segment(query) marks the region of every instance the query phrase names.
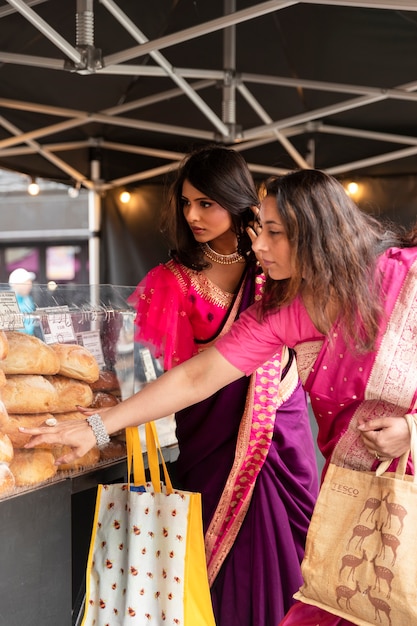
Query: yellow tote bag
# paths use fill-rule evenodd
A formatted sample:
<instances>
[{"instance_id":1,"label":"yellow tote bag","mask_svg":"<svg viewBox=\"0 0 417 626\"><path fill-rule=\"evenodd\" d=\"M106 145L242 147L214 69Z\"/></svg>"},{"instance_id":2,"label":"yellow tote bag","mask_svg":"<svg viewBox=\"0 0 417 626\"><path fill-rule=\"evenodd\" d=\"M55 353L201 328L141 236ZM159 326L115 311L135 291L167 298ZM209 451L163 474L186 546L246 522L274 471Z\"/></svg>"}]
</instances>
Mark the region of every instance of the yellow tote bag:
<instances>
[{"instance_id":1,"label":"yellow tote bag","mask_svg":"<svg viewBox=\"0 0 417 626\"><path fill-rule=\"evenodd\" d=\"M155 426L152 422L146 425L147 450L151 482L146 482L141 448L137 428L126 429L128 457L128 473L130 477L133 462L133 483L99 485L87 568L86 601L82 626L124 626L172 624L182 626L215 626L206 567L201 508L201 495L173 489L158 441ZM160 480L159 461L163 466L164 482Z\"/></svg>"}]
</instances>

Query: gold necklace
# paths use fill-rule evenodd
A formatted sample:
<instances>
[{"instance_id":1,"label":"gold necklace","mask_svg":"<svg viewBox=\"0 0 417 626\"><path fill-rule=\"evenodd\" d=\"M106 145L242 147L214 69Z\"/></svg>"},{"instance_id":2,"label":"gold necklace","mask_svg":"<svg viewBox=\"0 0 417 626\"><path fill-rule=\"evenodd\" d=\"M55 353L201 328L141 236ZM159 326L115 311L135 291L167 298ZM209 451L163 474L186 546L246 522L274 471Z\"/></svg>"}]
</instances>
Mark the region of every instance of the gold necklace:
<instances>
[{"instance_id":1,"label":"gold necklace","mask_svg":"<svg viewBox=\"0 0 417 626\"><path fill-rule=\"evenodd\" d=\"M200 245L206 257L212 261L223 265L227 265L236 263L244 261L244 257L237 251L233 253L226 255L220 254L211 248L208 243L201 243Z\"/></svg>"}]
</instances>

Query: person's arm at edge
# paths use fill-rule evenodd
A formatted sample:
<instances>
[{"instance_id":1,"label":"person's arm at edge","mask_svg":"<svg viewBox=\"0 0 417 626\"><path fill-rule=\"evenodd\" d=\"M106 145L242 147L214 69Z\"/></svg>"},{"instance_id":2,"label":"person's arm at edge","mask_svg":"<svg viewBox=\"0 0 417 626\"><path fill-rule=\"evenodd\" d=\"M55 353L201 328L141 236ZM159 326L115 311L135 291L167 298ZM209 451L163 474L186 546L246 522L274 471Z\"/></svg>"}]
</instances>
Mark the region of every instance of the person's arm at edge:
<instances>
[{"instance_id":1,"label":"person's arm at edge","mask_svg":"<svg viewBox=\"0 0 417 626\"><path fill-rule=\"evenodd\" d=\"M119 404L104 411L97 411L101 416L106 429L109 435L130 426L136 426L160 418L203 400L219 389L243 376L244 373L231 364L216 348L212 347L165 373L156 380L145 386L142 390ZM86 454L96 443L94 433L86 421L67 421L53 427L25 428L24 432L33 435L26 448L31 448L41 444L60 444L70 446L73 451L56 460L56 464L67 463Z\"/></svg>"}]
</instances>

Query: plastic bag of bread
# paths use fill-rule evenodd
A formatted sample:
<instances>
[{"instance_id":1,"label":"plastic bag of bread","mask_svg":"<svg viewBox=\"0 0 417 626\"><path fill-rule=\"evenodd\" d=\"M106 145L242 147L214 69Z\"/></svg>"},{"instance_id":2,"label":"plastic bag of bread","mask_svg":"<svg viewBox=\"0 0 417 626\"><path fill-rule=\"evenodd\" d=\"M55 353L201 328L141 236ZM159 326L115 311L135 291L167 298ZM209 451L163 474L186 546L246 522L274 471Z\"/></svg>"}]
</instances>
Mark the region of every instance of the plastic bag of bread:
<instances>
[{"instance_id":1,"label":"plastic bag of bread","mask_svg":"<svg viewBox=\"0 0 417 626\"><path fill-rule=\"evenodd\" d=\"M7 357L0 361L0 367L6 375L12 374L29 374L52 375L58 373L59 367L59 360L58 356L52 348L40 339L34 336L16 331L7 331L6 335L8 343L8 352Z\"/></svg>"},{"instance_id":2,"label":"plastic bag of bread","mask_svg":"<svg viewBox=\"0 0 417 626\"><path fill-rule=\"evenodd\" d=\"M98 380L99 376L99 366L97 361L91 352L84 347L77 344L54 343L51 347L59 358L59 369L57 373L72 378L81 380L88 383L92 383Z\"/></svg>"}]
</instances>

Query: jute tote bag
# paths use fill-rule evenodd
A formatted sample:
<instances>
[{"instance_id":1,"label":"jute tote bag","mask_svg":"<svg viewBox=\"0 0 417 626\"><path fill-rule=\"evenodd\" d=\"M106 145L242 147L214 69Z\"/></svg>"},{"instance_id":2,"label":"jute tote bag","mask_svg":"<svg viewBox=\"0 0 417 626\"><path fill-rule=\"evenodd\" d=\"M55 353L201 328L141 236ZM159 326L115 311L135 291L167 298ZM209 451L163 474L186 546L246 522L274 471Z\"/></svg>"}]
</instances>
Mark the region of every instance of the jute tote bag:
<instances>
[{"instance_id":1,"label":"jute tote bag","mask_svg":"<svg viewBox=\"0 0 417 626\"><path fill-rule=\"evenodd\" d=\"M86 601L82 626L153 626L166 624L184 626L215 626L208 581L204 547L200 494L174 490L158 444L155 424L146 424L148 461L152 482L146 483L142 454L137 428L126 429L128 464L128 473L130 477L133 457L133 483L99 485L91 543L87 566ZM160 481L159 460L163 466L165 485Z\"/></svg>"},{"instance_id":2,"label":"jute tote bag","mask_svg":"<svg viewBox=\"0 0 417 626\"><path fill-rule=\"evenodd\" d=\"M325 477L312 518L307 537L305 557L302 563L303 585L294 597L306 603L317 606L361 626L417 626L417 476L406 476L404 472L409 453L400 458L397 473L382 473L388 464L381 464L378 473L355 471L339 467L331 463ZM411 442L411 452L414 465L417 458L417 445L416 426L412 415L406 416L412 435Z\"/></svg>"}]
</instances>

